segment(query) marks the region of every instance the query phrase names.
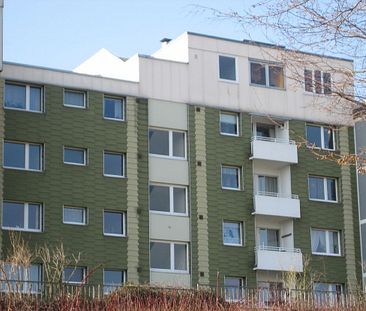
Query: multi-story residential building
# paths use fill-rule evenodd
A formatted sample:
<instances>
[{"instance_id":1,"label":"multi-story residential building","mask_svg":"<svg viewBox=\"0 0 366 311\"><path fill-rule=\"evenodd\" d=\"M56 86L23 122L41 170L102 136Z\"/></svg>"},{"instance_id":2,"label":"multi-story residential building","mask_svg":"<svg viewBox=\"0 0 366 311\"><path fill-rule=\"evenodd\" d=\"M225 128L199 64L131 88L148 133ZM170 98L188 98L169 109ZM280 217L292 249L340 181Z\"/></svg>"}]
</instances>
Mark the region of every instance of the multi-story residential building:
<instances>
[{"instance_id":1,"label":"multi-story residential building","mask_svg":"<svg viewBox=\"0 0 366 311\"><path fill-rule=\"evenodd\" d=\"M126 282L188 287L197 285L216 286L277 288L283 286L283 274L290 271L300 272L312 270L321 276L314 285L319 290L338 290L355 287L361 274L355 169L328 161L318 161L318 153L350 153L354 149L353 126L344 116L318 108L330 102L332 82L342 78L340 74L327 72L317 67L299 68L304 74L304 83L292 85L291 71L275 57L285 48L249 41L237 41L190 33L186 33L172 41L164 39L162 48L151 56L136 55L126 60L102 50L71 72L16 64L5 63L1 74L4 103L1 111L1 137L5 140L0 153L3 159L2 178L2 249L5 256L9 243L9 230L22 231L22 236L33 246L46 244L51 246L61 241L69 254L81 252L80 264L70 278L71 268L65 268L64 279L79 283L88 272L93 271L87 282L109 284ZM328 57L327 62L350 69L352 61ZM36 262L31 266L33 279L42 279L42 267Z\"/></svg>"}]
</instances>

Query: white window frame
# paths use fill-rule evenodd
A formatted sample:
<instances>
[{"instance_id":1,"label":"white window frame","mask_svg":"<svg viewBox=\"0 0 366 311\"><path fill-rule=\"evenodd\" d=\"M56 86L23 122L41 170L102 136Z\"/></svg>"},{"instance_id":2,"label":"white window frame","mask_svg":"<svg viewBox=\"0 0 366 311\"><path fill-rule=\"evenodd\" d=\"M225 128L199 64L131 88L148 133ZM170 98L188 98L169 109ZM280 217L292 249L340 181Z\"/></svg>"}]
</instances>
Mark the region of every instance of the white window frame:
<instances>
[{"instance_id":1,"label":"white window frame","mask_svg":"<svg viewBox=\"0 0 366 311\"><path fill-rule=\"evenodd\" d=\"M7 200L3 200L2 205L2 229L5 230L17 231L32 232L38 232L38 233L43 231L43 205L42 203L32 202L24 202ZM3 213L4 213L3 204L6 202L10 203L23 204L24 222L24 228L12 227L7 227L3 225L3 218L4 220ZM39 205L39 219L40 229L30 229L28 228L29 224L29 204Z\"/></svg>"},{"instance_id":2,"label":"white window frame","mask_svg":"<svg viewBox=\"0 0 366 311\"><path fill-rule=\"evenodd\" d=\"M325 237L326 251L325 253L319 252L312 252L313 255L329 256L340 257L342 253L341 246L341 231L337 230L332 230L316 228L311 228L310 233L311 247L311 251L313 247L312 232L314 230L321 231L325 232ZM338 245L339 251L337 254L333 253L330 252L329 235L329 233L333 233L336 232L338 233Z\"/></svg>"},{"instance_id":3,"label":"white window frame","mask_svg":"<svg viewBox=\"0 0 366 311\"><path fill-rule=\"evenodd\" d=\"M87 164L87 150L86 148L82 148L74 147L63 146L63 163L65 164L79 166L86 166ZM69 162L65 161L65 151L66 149L71 150L79 151L83 151L83 163Z\"/></svg>"},{"instance_id":4,"label":"white window frame","mask_svg":"<svg viewBox=\"0 0 366 311\"><path fill-rule=\"evenodd\" d=\"M323 95L327 96L332 94L328 94L324 93L324 73L326 73L330 74L330 82L332 86L332 73L330 72L316 69L312 69L304 68L304 91L306 94ZM312 91L307 91L306 89L305 70L307 70L311 72L311 77L312 81L311 87ZM320 81L321 87L321 93L317 93L316 90L316 84L315 75L315 71L319 71L320 73L321 83Z\"/></svg>"},{"instance_id":5,"label":"white window frame","mask_svg":"<svg viewBox=\"0 0 366 311\"><path fill-rule=\"evenodd\" d=\"M44 148L43 144L37 143L30 143L15 141L8 140L4 140L3 143L3 151L5 147L5 143L7 143L20 144L25 145L25 166L26 167L22 168L7 166L5 164L5 157L3 157L3 168L8 169L19 170L37 172L41 172L43 171L44 163ZM29 166L29 146L31 145L35 145L40 146L41 150L40 151L40 168L39 170L35 169L30 169Z\"/></svg>"},{"instance_id":6,"label":"white window frame","mask_svg":"<svg viewBox=\"0 0 366 311\"><path fill-rule=\"evenodd\" d=\"M82 284L82 282L85 278L87 274L87 267L83 266L77 266L73 267L67 266L63 268L70 268L74 270L79 269L79 268L82 269L82 273L83 273L81 282L67 281L64 279L65 275L64 276L64 271L63 269L62 276L62 283L67 284Z\"/></svg>"},{"instance_id":7,"label":"white window frame","mask_svg":"<svg viewBox=\"0 0 366 311\"><path fill-rule=\"evenodd\" d=\"M5 106L5 98L3 105L4 109L14 110L19 111L25 111L35 113L44 113L44 87L39 85L33 84L22 83L14 82L7 82L6 80L5 84L22 86L26 88L26 105L25 109ZM39 88L41 92L40 101L41 99L40 105L40 109L39 111L35 110L30 110L30 91L31 87L38 88ZM4 93L5 91L6 85L5 87L4 85Z\"/></svg>"},{"instance_id":8,"label":"white window frame","mask_svg":"<svg viewBox=\"0 0 366 311\"><path fill-rule=\"evenodd\" d=\"M312 149L312 148L316 149L320 149L330 151L334 151L336 150L335 139L335 132L333 127L313 124L306 124L306 134L307 132L307 127L310 126L315 127L319 127L321 132L320 131L321 145L320 147L316 146L312 146L311 144L307 144L307 147ZM333 149L325 148L324 133L324 129L331 129L332 131Z\"/></svg>"},{"instance_id":9,"label":"white window frame","mask_svg":"<svg viewBox=\"0 0 366 311\"><path fill-rule=\"evenodd\" d=\"M240 135L239 121L240 117L239 113L233 112L220 111L220 121L219 119L220 125L220 134L226 136L228 136L239 137ZM236 118L236 123L237 133L235 134L227 133L222 131L221 124L221 115L223 114L230 115L234 115Z\"/></svg>"},{"instance_id":10,"label":"white window frame","mask_svg":"<svg viewBox=\"0 0 366 311\"><path fill-rule=\"evenodd\" d=\"M159 128L152 127L148 129L150 130L157 130L162 131L169 132L169 155L163 155L151 153L149 149L149 156L157 157L162 158L166 158L180 160L186 160L187 158L187 135L186 131L170 129L167 129ZM184 157L181 157L173 156L173 132L182 133L184 134L184 144L185 152Z\"/></svg>"},{"instance_id":11,"label":"white window frame","mask_svg":"<svg viewBox=\"0 0 366 311\"><path fill-rule=\"evenodd\" d=\"M228 165L221 165L221 188L227 190L231 190L240 191L241 189L241 171L242 171L241 167L234 166ZM237 173L238 179L238 188L227 187L223 186L223 168L235 168L237 170L238 174Z\"/></svg>"},{"instance_id":12,"label":"white window frame","mask_svg":"<svg viewBox=\"0 0 366 311\"><path fill-rule=\"evenodd\" d=\"M228 246L240 247L243 246L243 222L241 221L223 220L222 225L222 231L223 245ZM225 223L230 223L239 224L240 238L240 242L239 244L229 243L225 243L224 231L225 227Z\"/></svg>"},{"instance_id":13,"label":"white window frame","mask_svg":"<svg viewBox=\"0 0 366 311\"><path fill-rule=\"evenodd\" d=\"M218 80L224 82L234 83L238 83L239 81L238 68L238 64L237 57L232 55L224 54L219 54L217 59L218 65ZM220 56L234 59L235 61L235 80L221 78L220 75Z\"/></svg>"},{"instance_id":14,"label":"white window frame","mask_svg":"<svg viewBox=\"0 0 366 311\"><path fill-rule=\"evenodd\" d=\"M71 89L64 89L63 105L66 107L68 107L80 109L86 109L86 92L84 91L75 90ZM65 95L67 92L71 93L82 94L83 96L83 106L72 105L68 104L65 103Z\"/></svg>"},{"instance_id":15,"label":"white window frame","mask_svg":"<svg viewBox=\"0 0 366 311\"><path fill-rule=\"evenodd\" d=\"M190 267L189 258L189 245L188 243L180 242L175 242L156 240L150 240L150 244L152 242L165 244L169 244L170 246L170 269L151 268L151 261L150 264L150 271L159 272L171 272L179 274L185 274L189 273L189 265ZM175 264L175 258L174 245L177 245L185 245L186 247L186 254L187 270L175 270L174 266ZM150 257L151 259L151 255L150 253Z\"/></svg>"},{"instance_id":16,"label":"white window frame","mask_svg":"<svg viewBox=\"0 0 366 311\"><path fill-rule=\"evenodd\" d=\"M337 178L333 177L328 177L313 175L308 175L308 199L312 201L324 202L331 203L338 203L338 182ZM310 196L310 179L311 177L324 179L323 180L324 194L324 199L320 199L312 198ZM335 185L336 199L335 201L326 199L328 198L328 194L327 181L329 179L335 180Z\"/></svg>"},{"instance_id":17,"label":"white window frame","mask_svg":"<svg viewBox=\"0 0 366 311\"><path fill-rule=\"evenodd\" d=\"M125 211L109 210L103 210L103 234L104 236L117 237L126 237L126 213ZM121 214L122 216L122 234L108 233L105 232L105 212L117 214Z\"/></svg>"},{"instance_id":18,"label":"white window frame","mask_svg":"<svg viewBox=\"0 0 366 311\"><path fill-rule=\"evenodd\" d=\"M276 63L266 62L262 60L250 59L249 62L249 85L252 86L257 86L262 87L279 90L286 90L286 89L285 68L283 64L279 63ZM271 66L282 67L283 71L284 86L282 87L270 86L269 81L269 66ZM252 80L251 63L259 64L265 67L265 77L266 83L265 85L261 84L253 83Z\"/></svg>"},{"instance_id":19,"label":"white window frame","mask_svg":"<svg viewBox=\"0 0 366 311\"><path fill-rule=\"evenodd\" d=\"M123 280L123 281L120 286L120 287L124 285L126 283L127 271L122 269L114 269L104 268L103 271L103 294L106 295L110 294L112 292L106 292L105 289L107 287L115 287L115 291L118 287L116 285L108 284L105 283L105 271L109 271L122 272Z\"/></svg>"},{"instance_id":20,"label":"white window frame","mask_svg":"<svg viewBox=\"0 0 366 311\"><path fill-rule=\"evenodd\" d=\"M186 186L166 184L153 183L149 183L149 197L150 195L150 186L156 186L165 187L169 188L169 203L170 211L168 212L152 210L149 208L150 213L157 214L165 215L184 216L188 216L188 187ZM180 213L174 212L174 188L178 188L185 189L185 213Z\"/></svg>"},{"instance_id":21,"label":"white window frame","mask_svg":"<svg viewBox=\"0 0 366 311\"><path fill-rule=\"evenodd\" d=\"M110 95L106 95L106 93L103 97L103 119L108 120L117 121L121 122L126 121L126 115L125 117L126 109L126 101L125 97L121 97ZM105 99L108 98L116 100L121 100L122 105L121 109L122 113L122 118L116 118L106 117L105 114Z\"/></svg>"},{"instance_id":22,"label":"white window frame","mask_svg":"<svg viewBox=\"0 0 366 311\"><path fill-rule=\"evenodd\" d=\"M117 152L104 150L103 153L103 176L107 177L118 178L125 178L126 166L126 154L121 152ZM121 155L122 157L122 164L123 166L122 171L122 175L105 174L104 172L105 170L105 154L110 154Z\"/></svg>"},{"instance_id":23,"label":"white window frame","mask_svg":"<svg viewBox=\"0 0 366 311\"><path fill-rule=\"evenodd\" d=\"M63 218L63 224L76 225L83 226L87 225L88 222L87 217L88 213L87 212L87 208L83 207L79 207L68 205L64 205L63 208L62 212ZM84 222L82 223L77 222L65 221L65 208L71 209L75 209L82 210L83 212L83 218Z\"/></svg>"}]
</instances>

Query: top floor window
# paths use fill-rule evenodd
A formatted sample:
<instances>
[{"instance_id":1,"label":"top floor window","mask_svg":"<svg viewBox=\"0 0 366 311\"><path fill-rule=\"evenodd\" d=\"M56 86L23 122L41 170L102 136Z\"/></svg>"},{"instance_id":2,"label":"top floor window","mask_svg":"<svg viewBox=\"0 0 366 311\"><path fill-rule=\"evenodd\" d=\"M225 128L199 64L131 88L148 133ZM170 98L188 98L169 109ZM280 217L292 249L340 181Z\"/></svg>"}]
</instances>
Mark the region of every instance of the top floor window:
<instances>
[{"instance_id":1,"label":"top floor window","mask_svg":"<svg viewBox=\"0 0 366 311\"><path fill-rule=\"evenodd\" d=\"M259 62L251 61L250 64L250 78L251 84L264 86L266 87L270 87L284 89L284 73L283 66L276 64L263 63Z\"/></svg>"},{"instance_id":2,"label":"top floor window","mask_svg":"<svg viewBox=\"0 0 366 311\"><path fill-rule=\"evenodd\" d=\"M65 90L64 93L64 106L78 108L86 108L85 92L72 90Z\"/></svg>"},{"instance_id":3,"label":"top floor window","mask_svg":"<svg viewBox=\"0 0 366 311\"><path fill-rule=\"evenodd\" d=\"M236 72L236 58L227 56L219 55L219 78L222 80L237 81Z\"/></svg>"},{"instance_id":4,"label":"top floor window","mask_svg":"<svg viewBox=\"0 0 366 311\"><path fill-rule=\"evenodd\" d=\"M331 89L331 74L327 72L323 72L319 70L313 70L305 69L304 72L305 91L314 93L319 94L331 94L332 90Z\"/></svg>"},{"instance_id":5,"label":"top floor window","mask_svg":"<svg viewBox=\"0 0 366 311\"><path fill-rule=\"evenodd\" d=\"M109 97L105 96L104 99L103 107L104 111L104 118L107 119L123 121L125 119L124 116L124 112L125 100L122 98L117 98Z\"/></svg>"},{"instance_id":6,"label":"top floor window","mask_svg":"<svg viewBox=\"0 0 366 311\"><path fill-rule=\"evenodd\" d=\"M220 132L222 135L237 136L239 135L239 115L236 113L220 112Z\"/></svg>"},{"instance_id":7,"label":"top floor window","mask_svg":"<svg viewBox=\"0 0 366 311\"><path fill-rule=\"evenodd\" d=\"M43 92L42 87L38 86L24 84L20 84L10 83L6 82L5 85L5 96L4 107L10 109L24 110L34 112L42 112L43 100Z\"/></svg>"}]
</instances>

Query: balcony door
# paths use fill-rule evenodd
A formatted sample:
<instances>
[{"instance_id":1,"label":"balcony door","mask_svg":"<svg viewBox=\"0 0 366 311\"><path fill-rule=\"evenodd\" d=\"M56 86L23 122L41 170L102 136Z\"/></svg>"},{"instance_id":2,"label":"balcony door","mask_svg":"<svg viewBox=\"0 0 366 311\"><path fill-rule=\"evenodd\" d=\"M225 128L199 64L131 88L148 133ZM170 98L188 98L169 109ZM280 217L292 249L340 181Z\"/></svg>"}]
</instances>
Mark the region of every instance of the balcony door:
<instances>
[{"instance_id":1,"label":"balcony door","mask_svg":"<svg viewBox=\"0 0 366 311\"><path fill-rule=\"evenodd\" d=\"M275 229L260 228L259 231L259 238L260 246L269 247L280 247L279 234L279 230Z\"/></svg>"},{"instance_id":2,"label":"balcony door","mask_svg":"<svg viewBox=\"0 0 366 311\"><path fill-rule=\"evenodd\" d=\"M256 136L271 138L275 138L275 126L270 124L258 123L256 123Z\"/></svg>"},{"instance_id":3,"label":"balcony door","mask_svg":"<svg viewBox=\"0 0 366 311\"><path fill-rule=\"evenodd\" d=\"M277 195L278 191L278 178L276 177L265 176L259 175L258 178L258 191L267 195L269 194L276 195Z\"/></svg>"}]
</instances>

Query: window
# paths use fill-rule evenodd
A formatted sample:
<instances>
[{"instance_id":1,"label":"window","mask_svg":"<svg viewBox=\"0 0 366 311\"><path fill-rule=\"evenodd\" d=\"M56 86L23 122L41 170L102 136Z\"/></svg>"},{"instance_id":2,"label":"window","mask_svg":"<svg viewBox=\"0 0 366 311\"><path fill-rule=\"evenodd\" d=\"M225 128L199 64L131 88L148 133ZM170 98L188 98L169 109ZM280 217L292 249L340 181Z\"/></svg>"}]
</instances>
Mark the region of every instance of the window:
<instances>
[{"instance_id":1,"label":"window","mask_svg":"<svg viewBox=\"0 0 366 311\"><path fill-rule=\"evenodd\" d=\"M312 125L306 125L307 146L311 147L318 148L329 150L335 150L335 137L333 129L331 127Z\"/></svg>"},{"instance_id":2,"label":"window","mask_svg":"<svg viewBox=\"0 0 366 311\"><path fill-rule=\"evenodd\" d=\"M240 222L224 221L223 224L223 241L224 245L235 246L241 246L243 245L242 238L242 223Z\"/></svg>"},{"instance_id":3,"label":"window","mask_svg":"<svg viewBox=\"0 0 366 311\"><path fill-rule=\"evenodd\" d=\"M107 119L123 121L124 119L124 112L125 100L121 98L104 97L104 105L103 103L104 109L104 118Z\"/></svg>"},{"instance_id":4,"label":"window","mask_svg":"<svg viewBox=\"0 0 366 311\"><path fill-rule=\"evenodd\" d=\"M84 267L65 267L63 273L63 282L66 283L71 283L78 284L82 283L85 278L86 274L86 268Z\"/></svg>"},{"instance_id":5,"label":"window","mask_svg":"<svg viewBox=\"0 0 366 311\"><path fill-rule=\"evenodd\" d=\"M325 177L313 176L309 176L308 179L309 194L309 198L310 200L314 200L332 202L337 202L337 182L336 178Z\"/></svg>"},{"instance_id":6,"label":"window","mask_svg":"<svg viewBox=\"0 0 366 311\"><path fill-rule=\"evenodd\" d=\"M125 271L104 269L103 272L103 277L104 283L103 281L104 289L104 294L108 294L112 292L122 286L125 281Z\"/></svg>"},{"instance_id":7,"label":"window","mask_svg":"<svg viewBox=\"0 0 366 311\"><path fill-rule=\"evenodd\" d=\"M42 229L42 205L38 203L27 203L3 201L2 228L5 229L21 231L27 231L40 232Z\"/></svg>"},{"instance_id":8,"label":"window","mask_svg":"<svg viewBox=\"0 0 366 311\"><path fill-rule=\"evenodd\" d=\"M341 256L340 243L340 231L327 230L317 229L311 229L311 237L312 253L320 255L334 255Z\"/></svg>"},{"instance_id":9,"label":"window","mask_svg":"<svg viewBox=\"0 0 366 311\"><path fill-rule=\"evenodd\" d=\"M65 224L84 225L85 225L87 221L86 212L86 208L80 207L78 207L64 206L63 211L63 221Z\"/></svg>"},{"instance_id":10,"label":"window","mask_svg":"<svg viewBox=\"0 0 366 311\"><path fill-rule=\"evenodd\" d=\"M232 81L236 81L237 80L236 75L236 61L235 57L232 57L219 55L219 79Z\"/></svg>"},{"instance_id":11,"label":"window","mask_svg":"<svg viewBox=\"0 0 366 311\"><path fill-rule=\"evenodd\" d=\"M125 236L125 213L121 212L104 211L104 235L121 237Z\"/></svg>"},{"instance_id":12,"label":"window","mask_svg":"<svg viewBox=\"0 0 366 311\"><path fill-rule=\"evenodd\" d=\"M163 270L177 272L188 272L188 244L182 243L156 242L150 242L150 266L152 270Z\"/></svg>"},{"instance_id":13,"label":"window","mask_svg":"<svg viewBox=\"0 0 366 311\"><path fill-rule=\"evenodd\" d=\"M258 176L258 192L266 195L270 195L277 196L278 192L278 179L277 177L263 176Z\"/></svg>"},{"instance_id":14,"label":"window","mask_svg":"<svg viewBox=\"0 0 366 311\"><path fill-rule=\"evenodd\" d=\"M240 168L237 167L223 166L221 168L221 179L222 187L223 189L240 190Z\"/></svg>"},{"instance_id":15,"label":"window","mask_svg":"<svg viewBox=\"0 0 366 311\"><path fill-rule=\"evenodd\" d=\"M150 191L150 211L173 214L187 215L187 187L177 186L154 185L150 185L149 189Z\"/></svg>"},{"instance_id":16,"label":"window","mask_svg":"<svg viewBox=\"0 0 366 311\"><path fill-rule=\"evenodd\" d=\"M167 130L149 129L149 153L151 154L170 157L177 158L186 158L186 137L185 132L181 132L177 131Z\"/></svg>"},{"instance_id":17,"label":"window","mask_svg":"<svg viewBox=\"0 0 366 311\"><path fill-rule=\"evenodd\" d=\"M220 133L224 135L234 136L238 136L239 134L239 115L236 113L234 113L220 112Z\"/></svg>"},{"instance_id":18,"label":"window","mask_svg":"<svg viewBox=\"0 0 366 311\"><path fill-rule=\"evenodd\" d=\"M256 136L263 137L271 138L275 138L275 126L270 124L258 123L256 123Z\"/></svg>"},{"instance_id":19,"label":"window","mask_svg":"<svg viewBox=\"0 0 366 311\"><path fill-rule=\"evenodd\" d=\"M32 264L28 267L16 265L9 263L5 263L1 272L1 279L6 281L1 282L1 290L6 292L10 291L14 292L31 293L36 293L41 290L42 274L42 266L38 264Z\"/></svg>"},{"instance_id":20,"label":"window","mask_svg":"<svg viewBox=\"0 0 366 311\"><path fill-rule=\"evenodd\" d=\"M269 247L269 248L273 247L275 248L280 247L279 236L279 230L275 229L261 228L259 230L259 240L260 246Z\"/></svg>"},{"instance_id":21,"label":"window","mask_svg":"<svg viewBox=\"0 0 366 311\"><path fill-rule=\"evenodd\" d=\"M41 87L37 86L21 84L5 83L5 99L4 106L5 108L14 109L24 110L34 112L42 112L43 100L43 92Z\"/></svg>"},{"instance_id":22,"label":"window","mask_svg":"<svg viewBox=\"0 0 366 311\"><path fill-rule=\"evenodd\" d=\"M87 153L86 149L78 148L64 147L64 163L67 164L77 165L81 166L85 166L86 164L86 153Z\"/></svg>"},{"instance_id":23,"label":"window","mask_svg":"<svg viewBox=\"0 0 366 311\"><path fill-rule=\"evenodd\" d=\"M258 294L259 296L260 302L261 300L264 304L271 305L278 304L285 301L283 301L284 297L283 284L279 282L269 282L263 281L257 283L257 287L259 290Z\"/></svg>"},{"instance_id":24,"label":"window","mask_svg":"<svg viewBox=\"0 0 366 311\"><path fill-rule=\"evenodd\" d=\"M314 283L313 289L314 291L314 297L315 301L318 306L332 306L338 303L342 302L343 291L343 287L342 284L326 283Z\"/></svg>"},{"instance_id":25,"label":"window","mask_svg":"<svg viewBox=\"0 0 366 311\"><path fill-rule=\"evenodd\" d=\"M20 143L5 141L4 144L4 168L20 169L38 171L42 171L42 145L38 144L24 143Z\"/></svg>"},{"instance_id":26,"label":"window","mask_svg":"<svg viewBox=\"0 0 366 311\"><path fill-rule=\"evenodd\" d=\"M72 90L64 90L64 106L78 108L84 108L86 107L85 92L78 91Z\"/></svg>"},{"instance_id":27,"label":"window","mask_svg":"<svg viewBox=\"0 0 366 311\"><path fill-rule=\"evenodd\" d=\"M305 69L304 72L305 91L308 92L319 94L330 94L332 93L331 84L331 74L326 72L324 72L317 70L311 70Z\"/></svg>"},{"instance_id":28,"label":"window","mask_svg":"<svg viewBox=\"0 0 366 311\"><path fill-rule=\"evenodd\" d=\"M124 164L125 158L124 154L111 152L106 152L105 150L104 155L104 174L105 176L114 177L124 177Z\"/></svg>"},{"instance_id":29,"label":"window","mask_svg":"<svg viewBox=\"0 0 366 311\"><path fill-rule=\"evenodd\" d=\"M280 65L256 62L250 62L251 84L277 88L284 89L284 73L283 66Z\"/></svg>"},{"instance_id":30,"label":"window","mask_svg":"<svg viewBox=\"0 0 366 311\"><path fill-rule=\"evenodd\" d=\"M244 296L245 294L244 290L245 283L245 279L241 277L227 277L225 276L224 280L225 296L225 300L233 302L241 300Z\"/></svg>"}]
</instances>

